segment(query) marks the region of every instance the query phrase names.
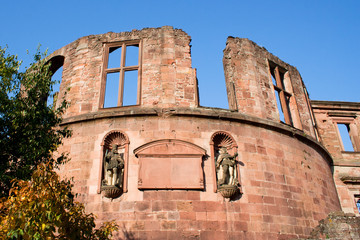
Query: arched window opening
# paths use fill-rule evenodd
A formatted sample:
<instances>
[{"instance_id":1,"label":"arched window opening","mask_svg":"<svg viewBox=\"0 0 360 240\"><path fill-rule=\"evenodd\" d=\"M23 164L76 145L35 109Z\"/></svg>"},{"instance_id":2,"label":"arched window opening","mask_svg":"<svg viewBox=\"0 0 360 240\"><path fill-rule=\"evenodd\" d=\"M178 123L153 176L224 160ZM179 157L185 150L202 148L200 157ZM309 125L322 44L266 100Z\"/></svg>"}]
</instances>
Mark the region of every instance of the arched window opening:
<instances>
[{"instance_id":1,"label":"arched window opening","mask_svg":"<svg viewBox=\"0 0 360 240\"><path fill-rule=\"evenodd\" d=\"M58 95L60 90L60 86L62 78L64 60L64 56L59 55L52 58L47 62L51 64L49 70L52 75L51 79L52 85L50 89L50 91L47 98L47 106L51 106L55 107Z\"/></svg>"}]
</instances>

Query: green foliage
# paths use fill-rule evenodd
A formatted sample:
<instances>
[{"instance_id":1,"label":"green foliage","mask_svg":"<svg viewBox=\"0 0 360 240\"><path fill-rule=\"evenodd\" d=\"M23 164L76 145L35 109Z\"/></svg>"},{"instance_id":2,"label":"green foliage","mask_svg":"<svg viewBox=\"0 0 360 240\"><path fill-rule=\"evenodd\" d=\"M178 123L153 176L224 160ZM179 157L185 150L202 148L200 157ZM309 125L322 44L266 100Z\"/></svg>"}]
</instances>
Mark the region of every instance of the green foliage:
<instances>
[{"instance_id":1,"label":"green foliage","mask_svg":"<svg viewBox=\"0 0 360 240\"><path fill-rule=\"evenodd\" d=\"M117 225L113 223L105 223L100 229L95 229L95 219L93 214L87 214L83 204L74 201L74 196L71 192L72 186L70 181L60 179L54 168L67 160L65 155L54 154L64 137L70 137L70 130L58 127L62 120L61 116L67 107L67 102L63 99L57 102L56 107L52 105L47 105L47 99L55 83L51 78L50 65L45 63L44 56L37 52L34 59L35 63L31 65L29 69L24 72L19 71L21 62L17 60L16 56L6 55L6 49L0 48L0 239L86 239L90 240L97 239L110 239L113 231L117 230Z\"/></svg>"},{"instance_id":2,"label":"green foliage","mask_svg":"<svg viewBox=\"0 0 360 240\"><path fill-rule=\"evenodd\" d=\"M71 135L69 130L56 127L62 120L61 115L67 107L67 103L64 99L57 105L58 107L46 105L46 99L52 91L53 86L55 82L51 80L52 73L49 70L50 65L46 63L43 55L37 52L34 57L34 63L24 72L18 71L22 61L18 61L16 56L6 54L6 49L0 47L0 197L8 196L12 179L21 179L26 180L30 178L32 173L40 163L47 162L58 164L66 161L66 156L63 154L54 159L53 154L61 143L63 138Z\"/></svg>"},{"instance_id":3,"label":"green foliage","mask_svg":"<svg viewBox=\"0 0 360 240\"><path fill-rule=\"evenodd\" d=\"M91 240L99 239L103 240L107 239L111 239L113 231L117 230L117 225L114 223L106 223L98 229L95 229L94 215L85 213L83 205L74 201L74 196L71 192L72 185L70 181L60 180L58 175L53 169L52 164L40 164L34 172L30 181L18 180L11 190L10 195L7 200L0 205L0 239L66 239L77 240L86 239Z\"/></svg>"}]
</instances>

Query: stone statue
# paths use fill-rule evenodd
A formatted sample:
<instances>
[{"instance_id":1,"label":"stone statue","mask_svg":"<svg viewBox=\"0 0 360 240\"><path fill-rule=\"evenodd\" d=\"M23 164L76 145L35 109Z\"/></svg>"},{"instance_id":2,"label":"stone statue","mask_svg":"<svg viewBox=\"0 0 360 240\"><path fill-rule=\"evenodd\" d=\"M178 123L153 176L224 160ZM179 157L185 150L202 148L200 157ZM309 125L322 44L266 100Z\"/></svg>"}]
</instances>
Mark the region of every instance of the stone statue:
<instances>
[{"instance_id":1,"label":"stone statue","mask_svg":"<svg viewBox=\"0 0 360 240\"><path fill-rule=\"evenodd\" d=\"M227 151L227 147L222 147L219 151L219 156L217 157L216 164L216 168L218 180L218 185L221 186L226 185L230 185L237 186L239 183L237 179L236 162L235 158L239 154L235 153L234 155L230 155Z\"/></svg>"},{"instance_id":2,"label":"stone statue","mask_svg":"<svg viewBox=\"0 0 360 240\"><path fill-rule=\"evenodd\" d=\"M118 151L118 146L117 144L113 144L110 152L107 151L105 155L105 161L104 167L106 172L104 182L103 180L104 185L115 186L122 187L124 164L124 160L122 156Z\"/></svg>"}]
</instances>

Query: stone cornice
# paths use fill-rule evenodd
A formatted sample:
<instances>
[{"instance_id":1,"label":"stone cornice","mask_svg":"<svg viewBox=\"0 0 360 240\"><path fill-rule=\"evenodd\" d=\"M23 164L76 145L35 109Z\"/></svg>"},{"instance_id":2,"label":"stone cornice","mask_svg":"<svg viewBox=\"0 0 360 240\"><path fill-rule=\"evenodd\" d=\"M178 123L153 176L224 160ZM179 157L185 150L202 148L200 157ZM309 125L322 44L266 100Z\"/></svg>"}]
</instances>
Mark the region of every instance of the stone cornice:
<instances>
[{"instance_id":1,"label":"stone cornice","mask_svg":"<svg viewBox=\"0 0 360 240\"><path fill-rule=\"evenodd\" d=\"M360 102L350 102L332 101L325 101L311 100L311 104L313 109L318 109L337 110L356 111L360 111Z\"/></svg>"}]
</instances>

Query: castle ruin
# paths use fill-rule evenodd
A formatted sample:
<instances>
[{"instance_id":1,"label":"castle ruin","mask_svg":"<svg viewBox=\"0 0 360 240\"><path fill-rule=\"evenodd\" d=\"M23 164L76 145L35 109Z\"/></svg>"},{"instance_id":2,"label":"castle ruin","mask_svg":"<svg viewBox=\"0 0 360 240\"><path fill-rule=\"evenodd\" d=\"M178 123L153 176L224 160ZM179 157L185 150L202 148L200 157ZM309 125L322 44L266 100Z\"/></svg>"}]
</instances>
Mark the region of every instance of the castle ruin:
<instances>
[{"instance_id":1,"label":"castle ruin","mask_svg":"<svg viewBox=\"0 0 360 240\"><path fill-rule=\"evenodd\" d=\"M83 37L54 52L49 58L55 71L62 66L63 70L58 100L65 97L70 105L64 115L62 126L67 126L73 133L71 138L65 140L59 151L68 152L71 159L60 171L61 176L74 177L74 190L78 195L78 200L84 203L87 211L96 214L98 222L115 220L122 229L117 236L122 239L131 236L135 239L283 239L308 237L312 229L331 212L342 210L358 214L356 203L360 196L360 141L358 136L360 132L360 103L352 103L321 101L311 101L301 77L296 68L286 63L248 39L228 37L224 51L223 62L229 109L223 109L199 106L199 101L196 69L192 68L190 50L190 37L184 31L167 26L119 33L109 33ZM345 151L338 128L339 123L346 127L354 147L353 151Z\"/></svg>"}]
</instances>

